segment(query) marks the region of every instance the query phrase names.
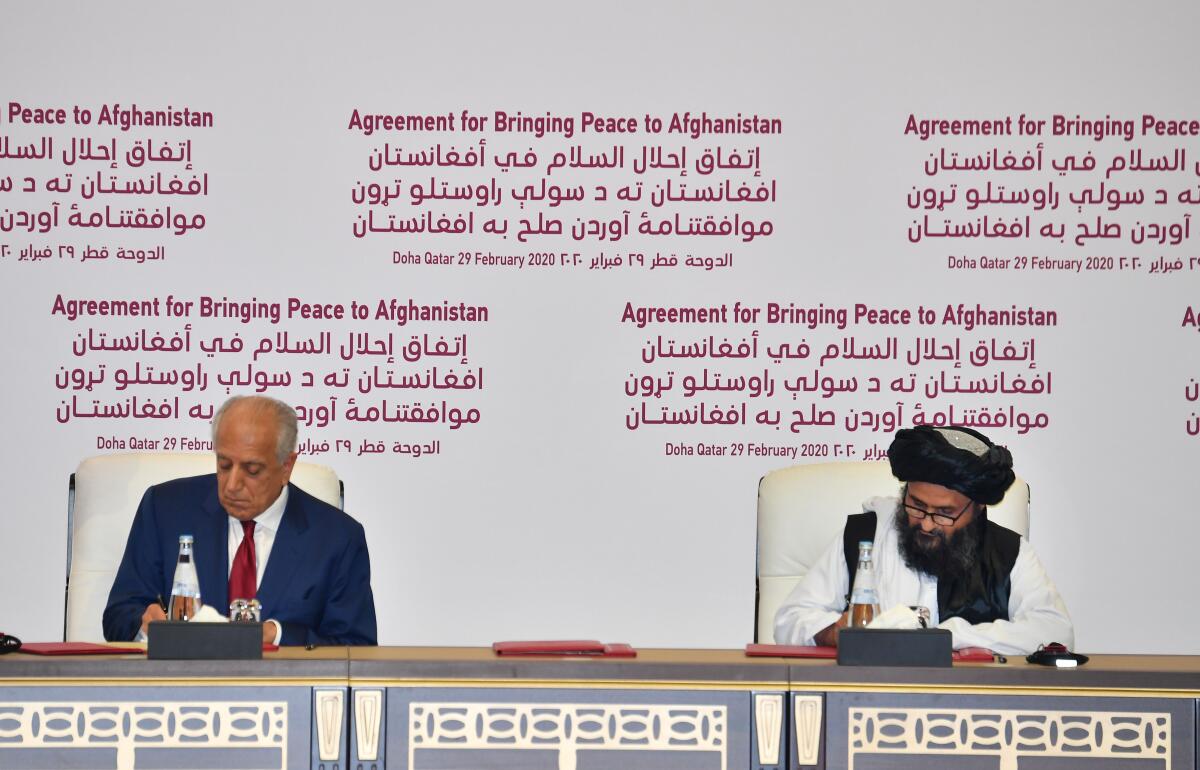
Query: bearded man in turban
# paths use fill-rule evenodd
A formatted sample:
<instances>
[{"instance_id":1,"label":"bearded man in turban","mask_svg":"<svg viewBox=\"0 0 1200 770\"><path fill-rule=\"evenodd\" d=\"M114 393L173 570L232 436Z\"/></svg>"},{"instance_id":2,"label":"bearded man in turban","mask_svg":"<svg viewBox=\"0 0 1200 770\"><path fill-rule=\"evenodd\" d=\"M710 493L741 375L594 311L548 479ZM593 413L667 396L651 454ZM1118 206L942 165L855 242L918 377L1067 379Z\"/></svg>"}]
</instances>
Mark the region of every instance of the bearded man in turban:
<instances>
[{"instance_id":1,"label":"bearded man in turban","mask_svg":"<svg viewBox=\"0 0 1200 770\"><path fill-rule=\"evenodd\" d=\"M893 474L903 484L896 498L874 498L863 503L864 513L849 516L843 536L830 545L781 606L775 620L775 641L780 644L837 646L837 632L848 623L847 603L854 566L849 563L859 541L871 539L880 607L884 611L899 605L928 607L932 625L952 631L954 648L983 647L1004 654L1026 654L1051 641L1073 646L1073 628L1064 603L1026 539L987 519L987 506L998 504L1015 478L1010 451L969 428L922 426L898 431L887 453Z\"/></svg>"}]
</instances>

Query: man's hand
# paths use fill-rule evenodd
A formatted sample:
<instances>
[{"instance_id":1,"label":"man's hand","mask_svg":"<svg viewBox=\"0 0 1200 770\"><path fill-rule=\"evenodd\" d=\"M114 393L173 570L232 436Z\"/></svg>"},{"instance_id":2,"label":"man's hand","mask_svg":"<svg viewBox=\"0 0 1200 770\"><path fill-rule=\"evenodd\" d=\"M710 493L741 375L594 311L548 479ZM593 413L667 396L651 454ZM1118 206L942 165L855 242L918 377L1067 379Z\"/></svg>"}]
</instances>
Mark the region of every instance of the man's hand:
<instances>
[{"instance_id":1,"label":"man's hand","mask_svg":"<svg viewBox=\"0 0 1200 770\"><path fill-rule=\"evenodd\" d=\"M837 640L838 632L843 628L849 626L849 609L840 616L837 621L818 632L814 637L815 645L822 646L837 647Z\"/></svg>"},{"instance_id":2,"label":"man's hand","mask_svg":"<svg viewBox=\"0 0 1200 770\"><path fill-rule=\"evenodd\" d=\"M160 605L156 602L148 605L142 616L141 633L148 634L148 624L153 621L167 620L166 614Z\"/></svg>"},{"instance_id":3,"label":"man's hand","mask_svg":"<svg viewBox=\"0 0 1200 770\"><path fill-rule=\"evenodd\" d=\"M277 636L281 629L277 622L269 619L262 622L262 640L263 644L275 644Z\"/></svg>"}]
</instances>

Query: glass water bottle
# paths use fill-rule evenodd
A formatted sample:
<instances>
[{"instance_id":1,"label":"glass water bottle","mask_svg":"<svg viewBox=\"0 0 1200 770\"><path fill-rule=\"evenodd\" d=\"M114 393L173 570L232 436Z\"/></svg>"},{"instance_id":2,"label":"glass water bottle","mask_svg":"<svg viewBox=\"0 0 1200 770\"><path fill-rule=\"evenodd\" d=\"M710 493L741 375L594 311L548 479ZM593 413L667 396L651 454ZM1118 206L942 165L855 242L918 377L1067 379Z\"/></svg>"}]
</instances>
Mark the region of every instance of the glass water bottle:
<instances>
[{"instance_id":1,"label":"glass water bottle","mask_svg":"<svg viewBox=\"0 0 1200 770\"><path fill-rule=\"evenodd\" d=\"M200 590L193 557L193 535L180 535L179 540L179 549L176 568L174 574L168 612L168 620L177 621L191 620L202 606Z\"/></svg>"},{"instance_id":2,"label":"glass water bottle","mask_svg":"<svg viewBox=\"0 0 1200 770\"><path fill-rule=\"evenodd\" d=\"M866 627L879 613L879 602L876 586L876 575L873 563L873 543L869 541L861 541L858 545L859 551L858 562L850 602L849 627Z\"/></svg>"}]
</instances>

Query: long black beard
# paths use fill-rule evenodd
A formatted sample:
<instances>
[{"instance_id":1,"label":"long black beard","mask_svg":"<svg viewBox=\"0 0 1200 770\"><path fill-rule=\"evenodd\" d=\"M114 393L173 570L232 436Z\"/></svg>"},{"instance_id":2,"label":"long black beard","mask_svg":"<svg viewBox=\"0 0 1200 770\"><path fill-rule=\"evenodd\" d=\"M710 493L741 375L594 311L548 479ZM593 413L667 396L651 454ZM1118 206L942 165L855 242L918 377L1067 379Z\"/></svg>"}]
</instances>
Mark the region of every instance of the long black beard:
<instances>
[{"instance_id":1,"label":"long black beard","mask_svg":"<svg viewBox=\"0 0 1200 770\"><path fill-rule=\"evenodd\" d=\"M922 532L920 524L911 524L902 502L897 507L894 517L894 525L899 537L899 549L905 563L910 569L941 579L963 576L974 565L979 550L983 529L986 523L986 514L984 508L978 511L971 522L962 529L948 537L943 531L935 529L931 534L937 538L936 545L928 545L928 540L923 541L917 536Z\"/></svg>"}]
</instances>

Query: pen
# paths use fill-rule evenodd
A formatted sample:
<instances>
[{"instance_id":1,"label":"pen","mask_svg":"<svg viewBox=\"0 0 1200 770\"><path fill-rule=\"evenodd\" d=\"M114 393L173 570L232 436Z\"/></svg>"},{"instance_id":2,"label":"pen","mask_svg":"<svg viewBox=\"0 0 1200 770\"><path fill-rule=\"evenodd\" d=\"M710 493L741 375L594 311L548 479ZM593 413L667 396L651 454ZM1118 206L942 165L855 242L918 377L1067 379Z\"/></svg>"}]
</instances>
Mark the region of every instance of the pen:
<instances>
[{"instance_id":1,"label":"pen","mask_svg":"<svg viewBox=\"0 0 1200 770\"><path fill-rule=\"evenodd\" d=\"M158 604L165 614L169 611L163 599L163 598L160 592L157 596L157 602Z\"/></svg>"}]
</instances>

